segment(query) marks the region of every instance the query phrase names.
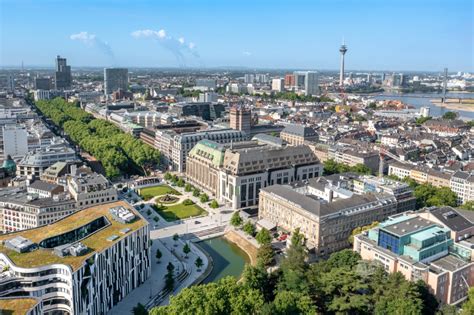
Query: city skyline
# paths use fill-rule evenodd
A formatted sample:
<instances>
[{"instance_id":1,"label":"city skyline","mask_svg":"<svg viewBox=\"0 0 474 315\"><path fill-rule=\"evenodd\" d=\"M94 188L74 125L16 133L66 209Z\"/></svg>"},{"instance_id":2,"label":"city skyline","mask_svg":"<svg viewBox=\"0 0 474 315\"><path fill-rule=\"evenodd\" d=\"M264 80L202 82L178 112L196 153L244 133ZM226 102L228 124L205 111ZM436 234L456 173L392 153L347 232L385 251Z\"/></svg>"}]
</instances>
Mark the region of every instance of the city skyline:
<instances>
[{"instance_id":1,"label":"city skyline","mask_svg":"<svg viewBox=\"0 0 474 315\"><path fill-rule=\"evenodd\" d=\"M92 2L63 2L47 1L40 4L32 1L2 1L2 28L10 31L2 33L1 67L36 66L51 68L56 55L65 56L73 68L92 66L98 67L201 68L237 67L243 68L339 70L339 49L343 36L350 49L346 56L346 70L439 71L447 66L450 71L473 71L473 4L469 1L405 1L402 7L399 1L352 3L322 1L289 3L261 1L257 3L241 3L237 4L212 2L212 10L201 2L186 1L178 3L165 1L158 4L142 1L132 5L125 2L100 1L92 6ZM69 16L74 9L74 22Z\"/></svg>"}]
</instances>

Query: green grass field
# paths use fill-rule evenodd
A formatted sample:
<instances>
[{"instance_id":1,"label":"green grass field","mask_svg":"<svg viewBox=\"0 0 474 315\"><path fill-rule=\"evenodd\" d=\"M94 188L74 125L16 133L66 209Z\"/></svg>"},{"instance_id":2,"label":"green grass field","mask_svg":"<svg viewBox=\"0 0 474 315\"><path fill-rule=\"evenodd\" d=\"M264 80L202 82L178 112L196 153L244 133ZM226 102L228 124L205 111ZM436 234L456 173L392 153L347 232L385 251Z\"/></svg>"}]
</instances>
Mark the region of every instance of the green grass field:
<instances>
[{"instance_id":1,"label":"green grass field","mask_svg":"<svg viewBox=\"0 0 474 315\"><path fill-rule=\"evenodd\" d=\"M160 186L155 186L143 188L139 190L139 194L142 198L142 199L146 201L151 199L156 196L159 196L167 194L178 195L182 195L179 192L167 185L158 185Z\"/></svg>"},{"instance_id":2,"label":"green grass field","mask_svg":"<svg viewBox=\"0 0 474 315\"><path fill-rule=\"evenodd\" d=\"M207 212L196 204L184 206L181 202L180 204L171 206L167 206L163 205L162 209L158 206L155 207L155 211L157 211L165 220L169 222L181 219L203 215L207 214Z\"/></svg>"}]
</instances>

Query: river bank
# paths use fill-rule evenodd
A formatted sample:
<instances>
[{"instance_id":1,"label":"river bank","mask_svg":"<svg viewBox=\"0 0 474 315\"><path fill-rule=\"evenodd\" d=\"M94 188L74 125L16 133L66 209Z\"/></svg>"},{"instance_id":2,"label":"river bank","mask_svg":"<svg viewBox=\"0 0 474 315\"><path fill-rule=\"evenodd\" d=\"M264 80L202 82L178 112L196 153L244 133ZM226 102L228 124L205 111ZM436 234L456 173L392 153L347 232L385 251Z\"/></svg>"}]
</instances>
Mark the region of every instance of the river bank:
<instances>
[{"instance_id":1,"label":"river bank","mask_svg":"<svg viewBox=\"0 0 474 315\"><path fill-rule=\"evenodd\" d=\"M443 107L452 110L454 110L470 112L474 112L474 99L448 99L443 103L441 100L437 99L434 99L430 100L432 104L439 107Z\"/></svg>"},{"instance_id":2,"label":"river bank","mask_svg":"<svg viewBox=\"0 0 474 315\"><path fill-rule=\"evenodd\" d=\"M257 257L258 249L244 236L234 230L229 230L223 237L230 242L235 244L236 245L246 253L250 260L251 265L256 265L257 263Z\"/></svg>"}]
</instances>

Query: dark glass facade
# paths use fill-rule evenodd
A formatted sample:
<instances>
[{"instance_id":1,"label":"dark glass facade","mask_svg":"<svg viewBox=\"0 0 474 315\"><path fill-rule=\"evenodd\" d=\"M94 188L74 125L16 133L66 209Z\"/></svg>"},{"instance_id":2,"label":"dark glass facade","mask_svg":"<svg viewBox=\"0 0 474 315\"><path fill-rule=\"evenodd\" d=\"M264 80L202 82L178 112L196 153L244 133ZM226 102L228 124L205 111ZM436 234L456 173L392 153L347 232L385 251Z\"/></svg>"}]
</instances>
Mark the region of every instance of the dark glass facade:
<instances>
[{"instance_id":1,"label":"dark glass facade","mask_svg":"<svg viewBox=\"0 0 474 315\"><path fill-rule=\"evenodd\" d=\"M397 237L382 230L380 230L379 233L378 242L378 246L379 246L388 250L396 254L401 254L399 253L400 243L400 239Z\"/></svg>"},{"instance_id":2,"label":"dark glass facade","mask_svg":"<svg viewBox=\"0 0 474 315\"><path fill-rule=\"evenodd\" d=\"M52 248L63 245L76 242L106 226L110 224L106 217L102 216L82 226L71 231L66 232L62 234L58 235L42 240L39 244L40 247L45 248Z\"/></svg>"}]
</instances>

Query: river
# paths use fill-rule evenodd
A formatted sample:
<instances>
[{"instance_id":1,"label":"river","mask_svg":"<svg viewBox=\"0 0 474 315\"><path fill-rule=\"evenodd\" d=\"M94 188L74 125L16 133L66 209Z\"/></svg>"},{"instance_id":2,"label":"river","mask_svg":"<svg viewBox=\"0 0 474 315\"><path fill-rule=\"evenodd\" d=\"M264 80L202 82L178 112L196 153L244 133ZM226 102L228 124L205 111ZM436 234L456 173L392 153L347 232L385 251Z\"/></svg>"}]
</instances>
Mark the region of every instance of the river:
<instances>
[{"instance_id":1,"label":"river","mask_svg":"<svg viewBox=\"0 0 474 315\"><path fill-rule=\"evenodd\" d=\"M410 105L418 109L422 107L430 107L431 116L435 117L442 116L446 111L450 111L457 112L461 118L470 120L474 119L474 112L464 111L444 108L437 106L433 105L430 101L432 99L436 99L441 97L441 93L425 93L403 94L395 94L392 92L386 92L381 94L373 94L371 97L377 100L399 100L408 105ZM474 98L474 93L447 93L447 98Z\"/></svg>"},{"instance_id":2,"label":"river","mask_svg":"<svg viewBox=\"0 0 474 315\"><path fill-rule=\"evenodd\" d=\"M246 263L250 263L250 260L247 254L236 245L228 241L223 236L199 242L199 244L212 258L214 263L212 271L206 279L201 283L207 283L216 281L226 276L233 276L239 279Z\"/></svg>"}]
</instances>

